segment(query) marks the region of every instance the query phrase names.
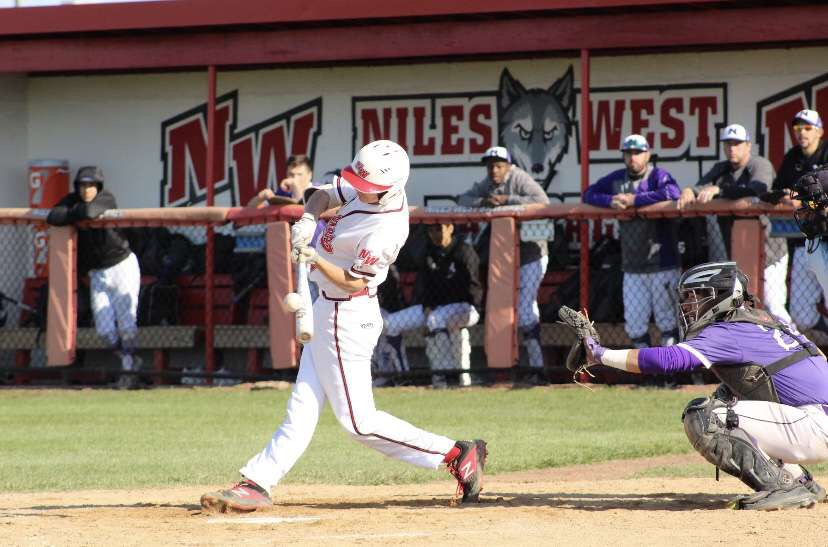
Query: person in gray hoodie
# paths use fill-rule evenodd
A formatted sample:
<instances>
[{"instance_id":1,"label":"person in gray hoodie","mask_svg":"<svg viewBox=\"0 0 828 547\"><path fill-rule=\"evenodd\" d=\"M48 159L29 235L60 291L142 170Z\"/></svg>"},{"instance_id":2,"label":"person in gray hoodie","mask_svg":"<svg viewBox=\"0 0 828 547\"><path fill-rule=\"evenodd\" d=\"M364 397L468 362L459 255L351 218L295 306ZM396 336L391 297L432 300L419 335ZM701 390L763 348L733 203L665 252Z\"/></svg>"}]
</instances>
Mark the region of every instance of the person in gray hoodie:
<instances>
[{"instance_id":1,"label":"person in gray hoodie","mask_svg":"<svg viewBox=\"0 0 828 547\"><path fill-rule=\"evenodd\" d=\"M471 189L459 196L458 205L470 207L494 207L511 205L548 204L549 198L541 187L529 174L514 164L506 147L490 147L481 158L485 165L487 174L484 179L474 184ZM527 353L529 366L541 370L544 365L543 355L540 340L540 315L537 300L537 293L547 268L549 259L547 241L520 241L520 285L518 309L518 324Z\"/></svg>"}]
</instances>

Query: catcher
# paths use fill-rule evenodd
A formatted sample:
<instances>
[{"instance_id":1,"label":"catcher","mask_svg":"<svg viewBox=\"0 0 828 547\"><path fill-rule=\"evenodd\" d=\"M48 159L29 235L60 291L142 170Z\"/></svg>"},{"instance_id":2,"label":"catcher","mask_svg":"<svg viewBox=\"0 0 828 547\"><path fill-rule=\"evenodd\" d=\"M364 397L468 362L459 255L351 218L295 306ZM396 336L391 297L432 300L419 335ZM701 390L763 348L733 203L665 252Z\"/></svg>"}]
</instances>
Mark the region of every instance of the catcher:
<instances>
[{"instance_id":1,"label":"catcher","mask_svg":"<svg viewBox=\"0 0 828 547\"><path fill-rule=\"evenodd\" d=\"M575 372L600 364L634 373L655 374L674 374L704 367L711 370L723 384L710 397L693 399L682 414L685 431L693 447L710 463L741 480L755 491L753 495L737 497L731 505L738 509L763 510L809 507L826 499L826 492L801 465L828 460L828 363L823 353L810 341L791 327L754 307L754 299L747 291L747 279L734 262L704 263L687 270L679 280L678 293L681 342L677 346L614 350L601 346L597 333L586 315L567 308L560 311L561 320L576 331L579 340L567 359L567 366Z\"/></svg>"}]
</instances>

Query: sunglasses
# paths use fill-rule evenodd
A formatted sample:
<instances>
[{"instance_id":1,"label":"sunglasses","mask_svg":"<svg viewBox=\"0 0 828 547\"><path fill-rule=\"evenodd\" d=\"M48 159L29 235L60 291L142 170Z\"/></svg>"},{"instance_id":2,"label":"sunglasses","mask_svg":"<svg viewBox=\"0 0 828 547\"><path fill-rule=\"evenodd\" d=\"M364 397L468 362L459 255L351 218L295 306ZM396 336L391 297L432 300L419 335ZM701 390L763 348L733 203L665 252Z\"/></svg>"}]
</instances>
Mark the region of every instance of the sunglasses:
<instances>
[{"instance_id":1,"label":"sunglasses","mask_svg":"<svg viewBox=\"0 0 828 547\"><path fill-rule=\"evenodd\" d=\"M808 124L796 124L792 126L792 127L795 132L809 132L813 130L815 126Z\"/></svg>"}]
</instances>

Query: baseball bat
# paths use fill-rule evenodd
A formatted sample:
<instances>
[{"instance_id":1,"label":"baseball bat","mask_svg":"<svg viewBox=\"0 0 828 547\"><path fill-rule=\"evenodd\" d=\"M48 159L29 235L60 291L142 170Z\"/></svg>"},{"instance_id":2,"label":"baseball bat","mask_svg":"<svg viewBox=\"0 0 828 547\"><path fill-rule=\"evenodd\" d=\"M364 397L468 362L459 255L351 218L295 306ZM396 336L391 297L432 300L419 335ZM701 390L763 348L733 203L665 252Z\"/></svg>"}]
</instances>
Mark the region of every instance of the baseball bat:
<instances>
[{"instance_id":1,"label":"baseball bat","mask_svg":"<svg viewBox=\"0 0 828 547\"><path fill-rule=\"evenodd\" d=\"M301 298L302 304L295 312L295 327L297 340L301 343L306 345L312 338L314 333L312 304L308 282L308 266L300 262L297 266L297 291Z\"/></svg>"}]
</instances>

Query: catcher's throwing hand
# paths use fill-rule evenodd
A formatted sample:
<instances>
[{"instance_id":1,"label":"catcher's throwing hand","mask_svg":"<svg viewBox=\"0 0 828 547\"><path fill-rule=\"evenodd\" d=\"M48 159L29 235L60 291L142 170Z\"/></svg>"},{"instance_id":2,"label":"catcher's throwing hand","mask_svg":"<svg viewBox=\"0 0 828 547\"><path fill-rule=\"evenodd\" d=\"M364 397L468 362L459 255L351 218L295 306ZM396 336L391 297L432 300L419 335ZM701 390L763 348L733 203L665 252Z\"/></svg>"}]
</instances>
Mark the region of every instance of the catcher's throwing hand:
<instances>
[{"instance_id":1,"label":"catcher's throwing hand","mask_svg":"<svg viewBox=\"0 0 828 547\"><path fill-rule=\"evenodd\" d=\"M591 366L599 363L605 349L600 344L600 336L587 314L575 310L566 306L562 306L559 311L560 322L573 330L576 336L576 340L571 349L566 359L566 365L569 370L576 373Z\"/></svg>"},{"instance_id":2,"label":"catcher's throwing hand","mask_svg":"<svg viewBox=\"0 0 828 547\"><path fill-rule=\"evenodd\" d=\"M291 227L291 244L292 248L307 247L311 242L316 229L317 222L314 216L309 213L304 213L300 219Z\"/></svg>"},{"instance_id":3,"label":"catcher's throwing hand","mask_svg":"<svg viewBox=\"0 0 828 547\"><path fill-rule=\"evenodd\" d=\"M291 250L291 261L295 263L315 263L318 258L318 254L314 248L305 246L306 247L296 247Z\"/></svg>"}]
</instances>

